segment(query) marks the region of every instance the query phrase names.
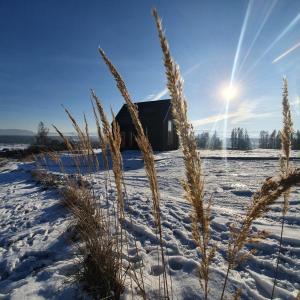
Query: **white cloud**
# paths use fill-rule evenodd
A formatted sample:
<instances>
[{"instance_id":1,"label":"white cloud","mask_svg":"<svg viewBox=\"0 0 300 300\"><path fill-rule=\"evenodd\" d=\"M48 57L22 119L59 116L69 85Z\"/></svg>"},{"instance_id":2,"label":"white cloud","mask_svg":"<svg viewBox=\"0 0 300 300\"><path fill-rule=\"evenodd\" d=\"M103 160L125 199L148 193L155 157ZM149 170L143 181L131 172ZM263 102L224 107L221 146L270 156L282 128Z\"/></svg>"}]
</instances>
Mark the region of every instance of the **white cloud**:
<instances>
[{"instance_id":1,"label":"white cloud","mask_svg":"<svg viewBox=\"0 0 300 300\"><path fill-rule=\"evenodd\" d=\"M158 100L160 99L168 94L168 89L166 88L162 90L156 94L153 94L151 98L148 100L152 101L154 100Z\"/></svg>"},{"instance_id":2,"label":"white cloud","mask_svg":"<svg viewBox=\"0 0 300 300\"><path fill-rule=\"evenodd\" d=\"M223 121L227 118L230 122L231 124L235 124L251 119L255 119L257 118L268 117L275 113L273 112L258 112L257 102L251 102L243 101L245 102L241 102L235 111L229 112L228 112L227 116L225 113L211 116L205 118L192 121L192 123L195 128L200 127L204 125L215 123L217 123Z\"/></svg>"},{"instance_id":3,"label":"white cloud","mask_svg":"<svg viewBox=\"0 0 300 300\"><path fill-rule=\"evenodd\" d=\"M298 95L296 96L294 101L290 102L290 105L297 116L298 115L300 114L300 98Z\"/></svg>"},{"instance_id":4,"label":"white cloud","mask_svg":"<svg viewBox=\"0 0 300 300\"><path fill-rule=\"evenodd\" d=\"M145 97L146 102L147 101L151 101L155 95L156 94L151 94Z\"/></svg>"},{"instance_id":5,"label":"white cloud","mask_svg":"<svg viewBox=\"0 0 300 300\"><path fill-rule=\"evenodd\" d=\"M290 105L293 106L299 106L300 104L300 97L298 96L296 96L294 101L290 102Z\"/></svg>"},{"instance_id":6,"label":"white cloud","mask_svg":"<svg viewBox=\"0 0 300 300\"><path fill-rule=\"evenodd\" d=\"M158 100L168 95L168 90L169 89L165 88L164 89L153 95L149 100L149 101ZM202 62L200 62L192 66L185 71L182 76L185 77L189 75L199 68L201 66Z\"/></svg>"}]
</instances>

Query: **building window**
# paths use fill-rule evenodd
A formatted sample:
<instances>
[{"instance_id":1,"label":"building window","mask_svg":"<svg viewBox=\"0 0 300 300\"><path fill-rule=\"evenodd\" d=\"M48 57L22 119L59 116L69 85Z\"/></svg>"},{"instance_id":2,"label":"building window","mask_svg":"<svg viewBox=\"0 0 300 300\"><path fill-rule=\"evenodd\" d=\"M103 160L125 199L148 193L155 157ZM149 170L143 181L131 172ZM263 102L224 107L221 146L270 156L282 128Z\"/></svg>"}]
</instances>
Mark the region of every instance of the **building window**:
<instances>
[{"instance_id":1,"label":"building window","mask_svg":"<svg viewBox=\"0 0 300 300\"><path fill-rule=\"evenodd\" d=\"M168 120L168 145L172 145L173 143L173 136L174 138L173 129L173 124L172 120Z\"/></svg>"}]
</instances>

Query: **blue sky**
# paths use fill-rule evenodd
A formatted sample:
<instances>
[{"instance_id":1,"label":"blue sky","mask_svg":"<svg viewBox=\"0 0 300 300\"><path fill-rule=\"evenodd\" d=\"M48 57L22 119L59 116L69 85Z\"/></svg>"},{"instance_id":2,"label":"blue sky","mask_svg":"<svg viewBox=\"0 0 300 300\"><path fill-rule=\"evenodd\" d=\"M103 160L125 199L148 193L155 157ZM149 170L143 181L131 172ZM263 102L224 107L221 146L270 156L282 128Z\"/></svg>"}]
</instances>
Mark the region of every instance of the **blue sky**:
<instances>
[{"instance_id":1,"label":"blue sky","mask_svg":"<svg viewBox=\"0 0 300 300\"><path fill-rule=\"evenodd\" d=\"M124 77L132 97L136 101L168 97L164 90L166 82L162 62L162 56L150 8L156 7L162 17L173 56L181 68L185 81L185 91L189 106L189 117L194 123L196 130L223 130L226 107L226 102L222 94L222 87L230 83L234 64L233 84L238 87L238 95L228 104L228 129L239 126L247 128L251 135L256 135L261 129L268 130L281 127L281 100L282 76L287 75L295 127L300 129L300 46L300 0L275 1L271 0L233 0L145 1L141 0L111 1L11 0L0 0L0 128L15 128L35 130L39 121L43 121L49 126L53 123L66 132L73 131L60 104L69 108L80 121L83 112L87 113L93 129L89 90L94 88L108 111L111 105L116 113L124 103L112 78L96 50L100 44ZM281 58L279 57L294 46L294 50Z\"/></svg>"}]
</instances>

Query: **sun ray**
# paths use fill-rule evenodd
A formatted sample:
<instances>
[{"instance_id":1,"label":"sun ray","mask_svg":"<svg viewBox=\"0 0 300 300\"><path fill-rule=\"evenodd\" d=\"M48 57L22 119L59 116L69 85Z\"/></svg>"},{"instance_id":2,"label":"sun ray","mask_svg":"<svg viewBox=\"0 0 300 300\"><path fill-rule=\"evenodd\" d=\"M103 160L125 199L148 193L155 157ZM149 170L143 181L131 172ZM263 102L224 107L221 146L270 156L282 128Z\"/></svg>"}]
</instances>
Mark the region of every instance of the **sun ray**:
<instances>
[{"instance_id":1,"label":"sun ray","mask_svg":"<svg viewBox=\"0 0 300 300\"><path fill-rule=\"evenodd\" d=\"M240 54L240 52L244 37L246 31L247 25L252 7L253 1L254 0L249 0L249 1L245 16L241 30L239 39L235 55L234 60L231 76L230 82L232 83L233 82L235 78L236 70Z\"/></svg>"},{"instance_id":2,"label":"sun ray","mask_svg":"<svg viewBox=\"0 0 300 300\"><path fill-rule=\"evenodd\" d=\"M244 58L239 68L237 73L240 74L243 67L255 44L263 29L271 14L278 1L279 0L274 0L267 11L265 16L257 32L256 33L254 38L250 45L250 46L244 57Z\"/></svg>"},{"instance_id":3,"label":"sun ray","mask_svg":"<svg viewBox=\"0 0 300 300\"><path fill-rule=\"evenodd\" d=\"M227 96L225 100L225 116L227 116L228 116L230 99L228 96L232 95L232 92L234 88L234 83L236 75L236 71L240 55L240 53L246 30L251 10L252 10L253 0L249 0L247 8L243 22L240 34L236 51L233 64L230 80L230 83L228 87L228 91ZM229 118L225 117L224 121L223 136L223 147L225 159L225 163L227 163L227 135L228 119Z\"/></svg>"},{"instance_id":4,"label":"sun ray","mask_svg":"<svg viewBox=\"0 0 300 300\"><path fill-rule=\"evenodd\" d=\"M248 75L257 65L268 52L284 37L289 31L295 27L300 20L300 13L297 14L297 15L288 25L276 38L267 48L263 53L245 73L243 77L244 78L246 78Z\"/></svg>"}]
</instances>

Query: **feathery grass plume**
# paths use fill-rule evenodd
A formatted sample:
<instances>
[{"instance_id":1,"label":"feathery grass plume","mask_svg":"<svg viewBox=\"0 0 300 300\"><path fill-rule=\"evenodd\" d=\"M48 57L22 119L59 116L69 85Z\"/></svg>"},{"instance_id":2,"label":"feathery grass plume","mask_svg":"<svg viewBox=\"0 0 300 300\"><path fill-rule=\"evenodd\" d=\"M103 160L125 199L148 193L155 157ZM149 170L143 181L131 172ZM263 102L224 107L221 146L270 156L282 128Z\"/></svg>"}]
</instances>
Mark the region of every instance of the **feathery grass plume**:
<instances>
[{"instance_id":1,"label":"feathery grass plume","mask_svg":"<svg viewBox=\"0 0 300 300\"><path fill-rule=\"evenodd\" d=\"M163 246L163 241L161 221L160 203L160 199L159 190L156 171L154 161L154 157L152 148L148 139L144 132L143 128L138 115L138 111L136 105L132 101L124 81L114 66L108 58L103 50L99 47L99 52L114 78L117 84L117 86L127 105L133 123L135 127L136 133L136 140L139 147L142 153L146 171L148 179L150 184L150 188L152 193L153 213L155 221L159 236L160 244L160 249L162 262L163 272L163 285L164 297L169 298L169 292L165 258Z\"/></svg>"},{"instance_id":2,"label":"feathery grass plume","mask_svg":"<svg viewBox=\"0 0 300 300\"><path fill-rule=\"evenodd\" d=\"M192 125L188 122L187 113L187 103L183 91L183 81L180 74L179 67L173 60L169 49L169 45L163 31L161 20L155 8L152 13L155 19L164 59L164 63L167 80L167 85L171 98L173 119L174 117L176 128L179 135L184 157L185 171L186 179L183 183L183 187L185 191L185 197L192 205L193 210L192 214L193 230L193 236L201 253L201 264L199 272L200 278L200 283L204 290L205 296L206 300L208 295L209 267L214 256L215 252L215 246L209 247L210 237L210 214L211 200L205 207L204 200L204 182L202 172L200 156L197 150L196 141ZM202 282L204 280L204 286Z\"/></svg>"},{"instance_id":3,"label":"feathery grass plume","mask_svg":"<svg viewBox=\"0 0 300 300\"><path fill-rule=\"evenodd\" d=\"M282 110L283 116L283 128L280 133L281 140L282 144L282 149L284 157L285 163L285 168L282 170L283 174L288 174L289 170L289 160L291 148L291 137L293 130L293 124L291 116L290 107L288 97L288 83L286 78L284 78L283 81L283 89L282 98L283 112Z\"/></svg>"},{"instance_id":4,"label":"feathery grass plume","mask_svg":"<svg viewBox=\"0 0 300 300\"><path fill-rule=\"evenodd\" d=\"M283 127L280 133L281 142L282 148L282 155L280 161L280 166L281 172L285 177L290 171L289 161L291 149L291 141L293 130L293 125L288 97L288 83L286 78L283 78L283 84L282 103L283 109L282 113L283 115ZM288 209L288 205L289 191L284 194L283 215L284 217L286 214Z\"/></svg>"},{"instance_id":5,"label":"feathery grass plume","mask_svg":"<svg viewBox=\"0 0 300 300\"><path fill-rule=\"evenodd\" d=\"M82 149L85 149L86 147L86 143L85 136L83 132L77 123L75 119L70 112L70 111L63 106L64 109L69 118L70 119L74 129L75 129L76 132L80 141L82 144Z\"/></svg>"},{"instance_id":6,"label":"feathery grass plume","mask_svg":"<svg viewBox=\"0 0 300 300\"><path fill-rule=\"evenodd\" d=\"M109 212L109 205L108 188L108 184L110 184L110 188L112 188L111 185L111 181L109 169L109 164L107 154L107 139L103 133L100 124L99 118L96 112L94 104L92 99L91 97L91 102L95 119L98 137L99 143L101 149L103 162L105 173L106 173L105 178L105 185L106 199L107 211L108 219L110 219Z\"/></svg>"},{"instance_id":7,"label":"feathery grass plume","mask_svg":"<svg viewBox=\"0 0 300 300\"><path fill-rule=\"evenodd\" d=\"M89 141L89 136L87 136L83 130L80 127L77 122L68 109L66 109L63 105L63 107L69 118L78 136L79 142L78 152L82 153L83 154L87 151L88 155L83 155L83 161L84 160L85 160L88 167L91 168L92 164L91 165L90 157L89 153L90 153L92 147ZM85 116L84 114L85 130L88 130L88 127Z\"/></svg>"},{"instance_id":8,"label":"feathery grass plume","mask_svg":"<svg viewBox=\"0 0 300 300\"><path fill-rule=\"evenodd\" d=\"M259 191L254 194L253 200L247 211L247 212L239 228L233 226L230 228L231 232L231 241L228 246L228 252L227 254L228 264L226 276L224 282L221 299L223 299L228 278L230 270L232 269L242 261L248 258L256 250L251 250L248 252L241 254L241 253L246 243L256 243L266 236L266 232L251 233L251 227L254 221L262 216L269 210L271 205L281 196L293 186L299 185L300 181L300 168L291 171L285 176L280 175L280 176L266 179L262 185Z\"/></svg>"},{"instance_id":9,"label":"feathery grass plume","mask_svg":"<svg viewBox=\"0 0 300 300\"><path fill-rule=\"evenodd\" d=\"M290 154L291 150L291 139L293 131L293 126L288 97L288 83L286 78L283 78L283 83L282 104L283 108L282 112L283 116L283 127L280 133L281 142L282 148L282 155L280 159L280 169L282 176L286 176L290 173L291 169L289 163ZM286 214L288 210L290 190L287 190L283 195L282 219L281 220L281 230L280 239L277 257L276 262L276 266L275 270L274 281L272 290L271 299L273 299L275 291L277 280L279 264L282 247L283 234L285 218Z\"/></svg>"},{"instance_id":10,"label":"feathery grass plume","mask_svg":"<svg viewBox=\"0 0 300 300\"><path fill-rule=\"evenodd\" d=\"M80 163L77 156L75 149L68 139L56 126L52 124L52 125L55 130L63 140L67 148L72 154L73 159L77 170L77 173L80 174Z\"/></svg>"},{"instance_id":11,"label":"feathery grass plume","mask_svg":"<svg viewBox=\"0 0 300 300\"><path fill-rule=\"evenodd\" d=\"M123 172L122 165L122 156L120 150L121 141L120 130L118 125L114 118L111 126L104 111L102 104L100 100L92 89L91 95L94 100L102 123L103 131L105 138L108 142L112 158L113 170L117 192L118 202L118 210L120 218L124 218L124 198L122 188L122 181L123 175L122 177Z\"/></svg>"},{"instance_id":12,"label":"feathery grass plume","mask_svg":"<svg viewBox=\"0 0 300 300\"><path fill-rule=\"evenodd\" d=\"M92 145L89 133L88 123L87 122L86 115L84 114L85 133L85 138L87 149L87 153L89 165L92 171L96 169L97 172L99 169L99 162L96 154L95 153L93 148Z\"/></svg>"},{"instance_id":13,"label":"feathery grass plume","mask_svg":"<svg viewBox=\"0 0 300 300\"><path fill-rule=\"evenodd\" d=\"M98 138L100 146L102 152L102 156L104 164L104 169L109 170L109 165L107 155L107 140L104 135L101 128L98 116L95 109L94 103L92 101L92 106L95 120L97 129Z\"/></svg>"},{"instance_id":14,"label":"feathery grass plume","mask_svg":"<svg viewBox=\"0 0 300 300\"><path fill-rule=\"evenodd\" d=\"M79 141L79 145L77 149L78 152L82 154L80 157L84 160L86 165L90 168L90 165L89 156L85 155L82 155L89 149L89 145L86 137L84 132L81 129L77 122L68 109L67 109L63 106L64 109L66 113L71 121L72 125L76 132L78 136Z\"/></svg>"},{"instance_id":15,"label":"feathery grass plume","mask_svg":"<svg viewBox=\"0 0 300 300\"><path fill-rule=\"evenodd\" d=\"M122 184L123 186L125 195L127 195L126 191L126 187L124 182L123 169L123 165L122 156L120 151L121 141L120 127L116 121L115 116L111 108L111 112L113 121L111 125L109 123L100 100L97 96L92 89L91 95L95 102L99 113L103 128L103 134L100 126L99 119L97 114L93 102L92 104L97 127L98 135L102 150L105 156L105 164L107 171L109 167L106 152L106 146L108 142L112 155L113 170L115 178L118 196L119 194L122 199L121 205L122 218L125 218L125 201L122 189ZM142 270L140 266L140 268L140 278L138 278L136 272L133 268L128 270L130 273L130 280L134 280L138 287L144 300L146 297ZM128 252L128 236L125 230L125 237L127 249ZM134 237L135 246L138 254L137 242ZM123 230L121 226L121 243L122 241ZM130 218L132 221L132 217L130 214Z\"/></svg>"},{"instance_id":16,"label":"feathery grass plume","mask_svg":"<svg viewBox=\"0 0 300 300\"><path fill-rule=\"evenodd\" d=\"M91 95L95 102L102 124L104 134L105 138L108 142L112 159L112 165L115 182L117 193L117 214L118 220L115 219L115 227L117 236L120 232L120 237L117 241L119 245L118 249L122 260L123 244L123 228L119 222L125 218L124 203L124 197L122 187L123 169L122 166L122 156L120 150L121 140L120 131L117 123L113 120L112 127L110 124L104 111L101 101L93 90L91 90Z\"/></svg>"}]
</instances>

